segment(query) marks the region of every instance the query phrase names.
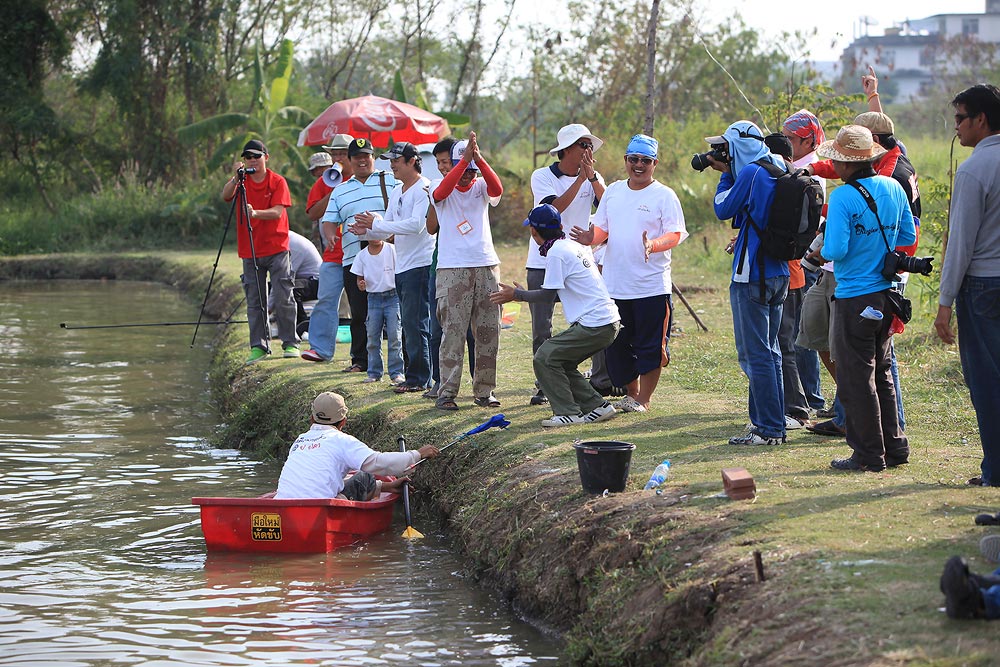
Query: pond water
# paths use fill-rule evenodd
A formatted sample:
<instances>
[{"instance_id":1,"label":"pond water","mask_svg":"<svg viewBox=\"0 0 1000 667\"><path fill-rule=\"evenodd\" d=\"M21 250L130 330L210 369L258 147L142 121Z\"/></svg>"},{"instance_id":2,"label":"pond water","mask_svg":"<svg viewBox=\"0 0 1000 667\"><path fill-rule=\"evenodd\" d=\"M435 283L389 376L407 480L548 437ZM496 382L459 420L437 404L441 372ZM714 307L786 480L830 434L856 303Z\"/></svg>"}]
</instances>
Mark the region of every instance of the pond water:
<instances>
[{"instance_id":1,"label":"pond water","mask_svg":"<svg viewBox=\"0 0 1000 667\"><path fill-rule=\"evenodd\" d=\"M207 439L217 424L206 385L211 329L202 329L197 347L190 349L191 327L72 330L58 326L195 320L197 310L168 287L133 281L0 282L0 657L0 665L63 667L107 665L263 666L268 665L501 665L556 664L560 645L519 620L499 600L463 579L462 564L443 536L429 534L424 540L404 540L400 510L389 533L334 553L286 557L206 553L197 508L189 503L194 496L253 496L273 489L281 464L252 460L237 451L211 448Z\"/></svg>"}]
</instances>

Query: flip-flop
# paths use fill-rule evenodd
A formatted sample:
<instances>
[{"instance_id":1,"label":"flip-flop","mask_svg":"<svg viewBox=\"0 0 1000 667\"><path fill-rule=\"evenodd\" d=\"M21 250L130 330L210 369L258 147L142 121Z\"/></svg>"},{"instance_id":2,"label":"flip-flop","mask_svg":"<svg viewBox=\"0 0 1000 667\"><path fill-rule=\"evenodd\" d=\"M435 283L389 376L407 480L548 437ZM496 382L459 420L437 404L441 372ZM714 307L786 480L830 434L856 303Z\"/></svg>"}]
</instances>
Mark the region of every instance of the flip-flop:
<instances>
[{"instance_id":1,"label":"flip-flop","mask_svg":"<svg viewBox=\"0 0 1000 667\"><path fill-rule=\"evenodd\" d=\"M347 373L360 372L366 371L357 364L353 364L345 369L341 372Z\"/></svg>"},{"instance_id":2,"label":"flip-flop","mask_svg":"<svg viewBox=\"0 0 1000 667\"><path fill-rule=\"evenodd\" d=\"M457 411L459 408L455 401L452 399L447 399L441 400L439 399L434 406L438 409L448 411Z\"/></svg>"},{"instance_id":3,"label":"flip-flop","mask_svg":"<svg viewBox=\"0 0 1000 667\"><path fill-rule=\"evenodd\" d=\"M414 385L400 384L393 388L393 392L399 394L418 392L424 391L424 387Z\"/></svg>"}]
</instances>

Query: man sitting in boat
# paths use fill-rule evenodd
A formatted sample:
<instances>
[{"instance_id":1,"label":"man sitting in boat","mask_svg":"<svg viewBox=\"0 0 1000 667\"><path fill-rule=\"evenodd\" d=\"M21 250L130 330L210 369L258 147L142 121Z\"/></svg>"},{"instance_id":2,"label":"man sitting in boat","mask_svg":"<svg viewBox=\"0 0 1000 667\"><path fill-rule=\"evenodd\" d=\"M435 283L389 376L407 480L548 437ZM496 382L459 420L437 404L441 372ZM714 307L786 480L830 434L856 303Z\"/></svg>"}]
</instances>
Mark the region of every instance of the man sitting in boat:
<instances>
[{"instance_id":1,"label":"man sitting in boat","mask_svg":"<svg viewBox=\"0 0 1000 667\"><path fill-rule=\"evenodd\" d=\"M356 438L343 432L348 411L344 398L337 393L323 392L312 403L312 427L297 438L291 447L279 479L275 499L304 498L339 498L357 501L376 500L381 492L397 492L408 479L402 477L391 482L378 481L374 475L399 476L410 466L425 458L435 458L440 452L430 444L413 451L389 453L374 451ZM345 476L352 470L357 472L345 481Z\"/></svg>"}]
</instances>

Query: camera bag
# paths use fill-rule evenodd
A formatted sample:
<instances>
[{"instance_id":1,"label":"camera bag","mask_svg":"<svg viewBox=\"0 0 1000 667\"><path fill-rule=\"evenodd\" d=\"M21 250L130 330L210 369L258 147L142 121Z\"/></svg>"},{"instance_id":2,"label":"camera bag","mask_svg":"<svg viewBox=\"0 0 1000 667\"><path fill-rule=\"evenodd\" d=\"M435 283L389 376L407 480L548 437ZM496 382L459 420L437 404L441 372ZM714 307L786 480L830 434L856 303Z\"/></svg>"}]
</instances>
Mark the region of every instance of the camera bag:
<instances>
[{"instance_id":1,"label":"camera bag","mask_svg":"<svg viewBox=\"0 0 1000 667\"><path fill-rule=\"evenodd\" d=\"M754 161L776 179L774 196L770 207L767 225L762 230L750 217L748 207L746 211L747 217L761 241L761 250L772 258L785 261L801 259L816 236L820 220L824 197L823 187L804 170L786 170L766 160Z\"/></svg>"}]
</instances>

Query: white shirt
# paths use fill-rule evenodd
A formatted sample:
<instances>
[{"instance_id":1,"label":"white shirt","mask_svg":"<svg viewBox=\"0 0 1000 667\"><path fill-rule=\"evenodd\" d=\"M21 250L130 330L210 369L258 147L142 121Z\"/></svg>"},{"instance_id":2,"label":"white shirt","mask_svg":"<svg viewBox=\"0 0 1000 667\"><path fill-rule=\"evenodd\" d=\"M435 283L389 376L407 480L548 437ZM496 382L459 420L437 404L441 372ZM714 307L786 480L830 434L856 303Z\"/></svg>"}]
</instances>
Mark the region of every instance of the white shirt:
<instances>
[{"instance_id":1,"label":"white shirt","mask_svg":"<svg viewBox=\"0 0 1000 667\"><path fill-rule=\"evenodd\" d=\"M578 177L566 175L559 171L557 163L534 171L531 177L531 188L535 206L541 204L544 199L554 197L558 198L568 190ZM591 211L594 204L595 194L592 182L584 181L574 199L561 214L563 229L567 234L575 226L585 229L589 226ZM545 259L538 252L539 246L529 237L526 269L544 269L546 265ZM598 172L596 175L600 183L604 184L603 178Z\"/></svg>"},{"instance_id":2,"label":"white shirt","mask_svg":"<svg viewBox=\"0 0 1000 667\"><path fill-rule=\"evenodd\" d=\"M360 470L365 460L376 453L359 440L331 426L314 423L309 430L298 437L291 447L287 459L281 472L275 498L335 498L344 488L344 477L350 470Z\"/></svg>"},{"instance_id":3,"label":"white shirt","mask_svg":"<svg viewBox=\"0 0 1000 667\"><path fill-rule=\"evenodd\" d=\"M395 234L396 265L395 270L397 275L414 268L431 266L436 239L427 232L426 225L427 211L430 199L428 189L431 182L426 178L422 177L404 192L401 183L390 193L388 206L385 216L375 213L372 228L363 238L387 238Z\"/></svg>"},{"instance_id":4,"label":"white shirt","mask_svg":"<svg viewBox=\"0 0 1000 667\"><path fill-rule=\"evenodd\" d=\"M493 244L488 212L488 206L496 206L501 199L488 197L486 181L477 177L465 193L455 188L445 200L434 203L439 223L437 268L461 268L494 266L500 263ZM432 194L441 181L434 181L429 188Z\"/></svg>"},{"instance_id":5,"label":"white shirt","mask_svg":"<svg viewBox=\"0 0 1000 667\"><path fill-rule=\"evenodd\" d=\"M590 247L581 245L569 239L559 239L551 246L545 258L546 262L545 275L542 288L558 290L559 296L567 323L577 323L589 327L603 326L620 320L619 310L610 297L597 265Z\"/></svg>"},{"instance_id":6,"label":"white shirt","mask_svg":"<svg viewBox=\"0 0 1000 667\"><path fill-rule=\"evenodd\" d=\"M382 244L382 250L376 255L372 255L370 245L358 253L351 267L351 273L362 277L366 283L366 292L374 294L384 292L395 289L395 249L393 244L387 242Z\"/></svg>"},{"instance_id":7,"label":"white shirt","mask_svg":"<svg viewBox=\"0 0 1000 667\"><path fill-rule=\"evenodd\" d=\"M607 247L603 261L603 276L610 296L617 299L635 299L671 293L671 250L651 254L648 262L644 262L643 230L650 241L670 232L680 232L682 242L688 236L680 203L672 189L656 181L638 191L629 189L626 179L609 185L594 217L593 224L608 233Z\"/></svg>"},{"instance_id":8,"label":"white shirt","mask_svg":"<svg viewBox=\"0 0 1000 667\"><path fill-rule=\"evenodd\" d=\"M797 168L801 168L819 161L822 159L814 151L799 159L792 162L793 166ZM819 183L823 189L825 201L826 197L826 179L812 174L812 179ZM833 262L826 262L821 268L826 271L833 273Z\"/></svg>"}]
</instances>

